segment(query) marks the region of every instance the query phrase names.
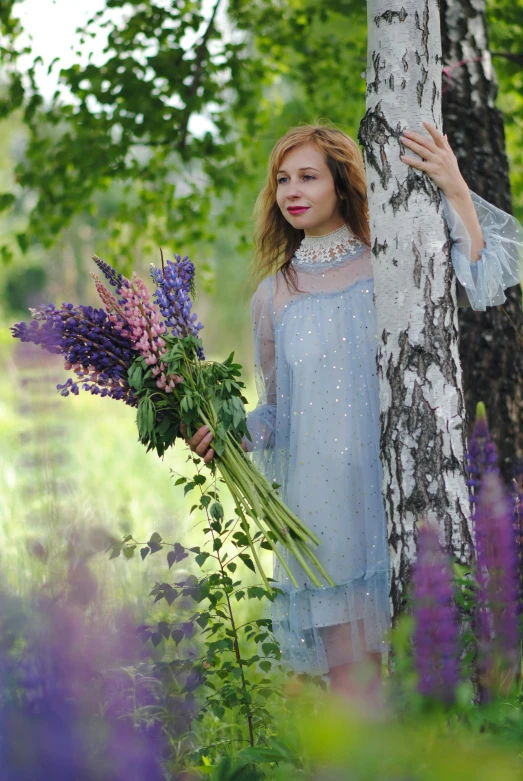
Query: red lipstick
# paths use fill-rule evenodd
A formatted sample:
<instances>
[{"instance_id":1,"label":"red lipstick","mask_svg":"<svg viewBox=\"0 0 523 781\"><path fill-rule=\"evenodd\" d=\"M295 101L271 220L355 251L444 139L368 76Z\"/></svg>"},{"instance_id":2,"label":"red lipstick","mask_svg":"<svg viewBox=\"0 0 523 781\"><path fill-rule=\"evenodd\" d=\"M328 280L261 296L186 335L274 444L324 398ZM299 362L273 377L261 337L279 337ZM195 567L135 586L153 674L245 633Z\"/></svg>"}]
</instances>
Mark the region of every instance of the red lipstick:
<instances>
[{"instance_id":1,"label":"red lipstick","mask_svg":"<svg viewBox=\"0 0 523 781\"><path fill-rule=\"evenodd\" d=\"M288 207L287 211L291 214L295 215L296 214L300 214L305 212L311 207L292 206L294 207Z\"/></svg>"}]
</instances>

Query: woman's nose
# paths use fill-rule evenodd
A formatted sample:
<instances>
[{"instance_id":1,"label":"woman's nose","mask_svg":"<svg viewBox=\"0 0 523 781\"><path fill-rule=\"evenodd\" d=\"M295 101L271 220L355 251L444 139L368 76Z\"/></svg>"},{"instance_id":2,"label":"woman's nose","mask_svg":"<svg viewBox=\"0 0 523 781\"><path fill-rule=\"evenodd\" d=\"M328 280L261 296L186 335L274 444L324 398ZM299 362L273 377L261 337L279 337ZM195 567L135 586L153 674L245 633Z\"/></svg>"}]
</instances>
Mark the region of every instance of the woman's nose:
<instances>
[{"instance_id":1,"label":"woman's nose","mask_svg":"<svg viewBox=\"0 0 523 781\"><path fill-rule=\"evenodd\" d=\"M288 189L287 194L289 198L297 198L301 197L301 190L299 186L299 183L293 183L291 182Z\"/></svg>"}]
</instances>

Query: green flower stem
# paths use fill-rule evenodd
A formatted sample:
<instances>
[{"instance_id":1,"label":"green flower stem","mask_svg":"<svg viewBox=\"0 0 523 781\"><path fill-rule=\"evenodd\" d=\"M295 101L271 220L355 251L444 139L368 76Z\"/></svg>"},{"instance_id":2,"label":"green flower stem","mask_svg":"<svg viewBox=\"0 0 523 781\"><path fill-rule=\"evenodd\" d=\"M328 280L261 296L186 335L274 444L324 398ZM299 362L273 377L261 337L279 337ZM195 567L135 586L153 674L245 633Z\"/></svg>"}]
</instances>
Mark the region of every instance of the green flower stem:
<instances>
[{"instance_id":1,"label":"green flower stem","mask_svg":"<svg viewBox=\"0 0 523 781\"><path fill-rule=\"evenodd\" d=\"M263 520L285 548L292 553L315 587L322 587L322 583L313 572L305 557L306 556L318 567L318 571L331 585L335 585L315 555L308 547L308 539L319 545L320 541L283 502L256 467L244 454L239 443L228 435L223 455L217 458L217 468L222 475L231 494L241 518L248 525L244 510L245 505L247 514L253 518L267 540L267 536L257 519ZM198 411L202 422L214 432L218 422L216 412L211 402L204 398ZM249 546L268 592L272 594L272 589L261 566L249 533ZM295 587L299 587L287 564L269 539L269 543L281 562Z\"/></svg>"},{"instance_id":2,"label":"green flower stem","mask_svg":"<svg viewBox=\"0 0 523 781\"><path fill-rule=\"evenodd\" d=\"M289 508L285 505L272 487L268 485L267 481L252 462L246 458L242 452L234 449L234 456L238 463L239 468L247 466L251 474L251 481L255 486L265 506L270 514L275 513L285 526L286 525L299 537L305 540L310 539L318 545L320 544L320 540L308 529L304 525L296 515L291 512ZM274 506L271 511L270 506L271 502Z\"/></svg>"},{"instance_id":3,"label":"green flower stem","mask_svg":"<svg viewBox=\"0 0 523 781\"><path fill-rule=\"evenodd\" d=\"M302 543L297 542L297 546L303 546L304 555L308 556L314 565L317 570L326 580L330 586L335 586L337 585L328 574L323 566L313 551L307 546Z\"/></svg>"},{"instance_id":4,"label":"green flower stem","mask_svg":"<svg viewBox=\"0 0 523 781\"><path fill-rule=\"evenodd\" d=\"M252 516L254 522L262 533L265 539L271 547L274 554L277 556L288 575L291 581L296 588L300 587L289 567L287 563L278 549L276 544L268 537L260 522L256 517ZM283 538L276 532L274 532L281 542L283 546L284 544Z\"/></svg>"},{"instance_id":5,"label":"green flower stem","mask_svg":"<svg viewBox=\"0 0 523 781\"><path fill-rule=\"evenodd\" d=\"M226 468L222 473L235 502L237 510L242 520L242 527L247 535L248 543L265 586L268 592L272 595L273 591L268 581L260 562L253 542L250 534L249 525L245 517L241 504L237 498L235 489L233 488L234 482L228 474Z\"/></svg>"},{"instance_id":6,"label":"green flower stem","mask_svg":"<svg viewBox=\"0 0 523 781\"><path fill-rule=\"evenodd\" d=\"M279 559L292 582L295 587L299 586L293 574L289 568L287 563L284 559L271 539L267 537L266 532L257 518L254 513L251 517L270 545L273 551ZM232 495L239 512L243 520L248 523L247 519L244 517L241 497L238 497L236 488L230 475L224 475L224 478L228 487ZM259 565L260 572L264 578L264 574L260 563ZM269 591L272 595L272 589L268 583L266 584ZM283 545L283 539L276 530L275 534L281 539Z\"/></svg>"},{"instance_id":7,"label":"green flower stem","mask_svg":"<svg viewBox=\"0 0 523 781\"><path fill-rule=\"evenodd\" d=\"M294 555L304 571L309 577L314 586L319 587L323 585L319 580L314 574L298 548L295 542L289 534L288 545L290 552Z\"/></svg>"}]
</instances>

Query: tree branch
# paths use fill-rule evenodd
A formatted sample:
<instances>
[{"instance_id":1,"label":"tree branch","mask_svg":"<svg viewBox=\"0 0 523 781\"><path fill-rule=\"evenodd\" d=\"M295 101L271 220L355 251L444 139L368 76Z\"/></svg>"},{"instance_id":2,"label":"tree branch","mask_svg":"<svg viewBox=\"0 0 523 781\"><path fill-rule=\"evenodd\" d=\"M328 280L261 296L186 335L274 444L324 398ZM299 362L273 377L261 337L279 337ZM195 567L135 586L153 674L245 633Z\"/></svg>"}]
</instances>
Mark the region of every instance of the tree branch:
<instances>
[{"instance_id":1,"label":"tree branch","mask_svg":"<svg viewBox=\"0 0 523 781\"><path fill-rule=\"evenodd\" d=\"M195 64L196 65L193 80L188 95L187 103L190 104L191 99L195 96L200 82L203 70L203 61L207 52L207 43L213 28L216 15L222 0L217 0L213 9L209 23L200 43L196 51ZM177 146L180 152L184 150L187 142L188 125L191 114L191 110L189 106L183 120L180 131L181 135Z\"/></svg>"},{"instance_id":2,"label":"tree branch","mask_svg":"<svg viewBox=\"0 0 523 781\"><path fill-rule=\"evenodd\" d=\"M502 57L511 61L519 65L523 68L523 53L499 52L492 51L491 54L492 57Z\"/></svg>"}]
</instances>

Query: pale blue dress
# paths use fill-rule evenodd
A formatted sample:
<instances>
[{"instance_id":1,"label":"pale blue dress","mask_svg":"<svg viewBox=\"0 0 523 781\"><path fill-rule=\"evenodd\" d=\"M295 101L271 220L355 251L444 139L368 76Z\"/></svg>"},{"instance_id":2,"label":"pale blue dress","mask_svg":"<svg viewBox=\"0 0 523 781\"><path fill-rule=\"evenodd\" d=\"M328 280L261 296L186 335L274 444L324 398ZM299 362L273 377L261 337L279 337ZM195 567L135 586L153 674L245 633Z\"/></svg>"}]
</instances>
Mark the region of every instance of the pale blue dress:
<instances>
[{"instance_id":1,"label":"pale blue dress","mask_svg":"<svg viewBox=\"0 0 523 781\"><path fill-rule=\"evenodd\" d=\"M248 415L248 425L253 441L252 456L270 480L281 484L280 493L289 506L322 540L315 552L337 585L315 588L290 554L281 550L300 586L296 589L275 556L273 578L285 594L267 603L266 614L272 617L275 636L281 647L283 662L297 673L324 674L337 665L360 660L363 650L373 653L388 651L387 634L390 624L389 586L390 577L386 517L381 491L382 472L379 454L379 399L376 366L377 335L370 248L361 244L355 251L336 260L296 266L299 292L290 291L280 272L264 280L256 290L251 305L259 396L258 406ZM451 253L453 266L473 308L482 309L505 301L504 289L519 282L523 230L514 218L471 193L486 243L478 262L470 262L470 240L460 218L444 197L442 201L453 242Z\"/></svg>"}]
</instances>

